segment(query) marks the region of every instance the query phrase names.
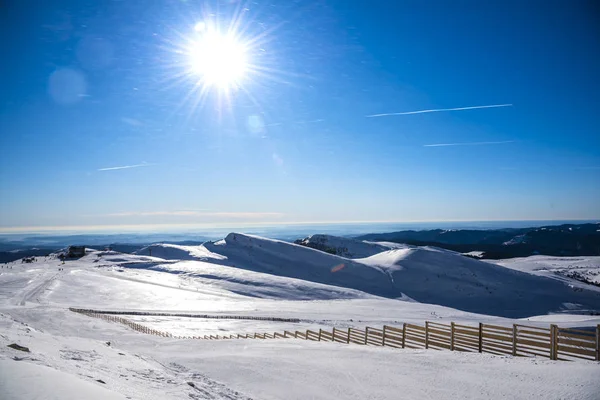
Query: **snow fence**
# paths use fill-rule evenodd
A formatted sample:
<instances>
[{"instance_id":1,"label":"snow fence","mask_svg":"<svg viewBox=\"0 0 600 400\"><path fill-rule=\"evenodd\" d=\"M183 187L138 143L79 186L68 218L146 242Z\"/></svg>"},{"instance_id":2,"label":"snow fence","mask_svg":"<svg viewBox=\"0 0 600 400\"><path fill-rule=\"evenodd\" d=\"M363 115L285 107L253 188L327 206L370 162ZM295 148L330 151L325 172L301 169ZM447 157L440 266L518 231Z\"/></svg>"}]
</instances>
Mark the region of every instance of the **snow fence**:
<instances>
[{"instance_id":1,"label":"snow fence","mask_svg":"<svg viewBox=\"0 0 600 400\"><path fill-rule=\"evenodd\" d=\"M506 355L532 357L538 356L556 360L570 361L579 359L600 361L600 324L595 330L564 328L553 325L546 328L516 324L509 326L503 326L480 323L476 326L463 325L452 322L448 324L426 321L423 325L405 323L400 326L367 327L363 329L351 328L324 330L289 331L268 333L252 333L221 335L175 336L168 332L157 330L129 320L119 315L210 318L223 319L241 319L286 322L300 322L299 319L268 317L159 313L132 311L104 311L70 308L71 311L92 317L123 324L138 332L177 339L221 340L226 339L267 339L290 338L324 342L380 346L405 349L428 349L488 353L499 355Z\"/></svg>"}]
</instances>

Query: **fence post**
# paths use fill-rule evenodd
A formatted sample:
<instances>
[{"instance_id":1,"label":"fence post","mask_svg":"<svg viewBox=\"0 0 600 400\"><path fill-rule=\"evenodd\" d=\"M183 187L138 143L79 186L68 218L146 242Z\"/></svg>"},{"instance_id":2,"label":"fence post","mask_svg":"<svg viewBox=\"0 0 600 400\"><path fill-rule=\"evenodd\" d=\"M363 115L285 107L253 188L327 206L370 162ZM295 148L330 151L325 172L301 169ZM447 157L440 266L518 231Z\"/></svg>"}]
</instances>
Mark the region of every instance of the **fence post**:
<instances>
[{"instance_id":1,"label":"fence post","mask_svg":"<svg viewBox=\"0 0 600 400\"><path fill-rule=\"evenodd\" d=\"M558 330L556 325L552 324L551 327L551 347L550 356L551 360L557 360L558 354Z\"/></svg>"},{"instance_id":2,"label":"fence post","mask_svg":"<svg viewBox=\"0 0 600 400\"><path fill-rule=\"evenodd\" d=\"M483 341L483 324L481 323L479 323L479 328L478 343L478 347L479 353L482 353Z\"/></svg>"},{"instance_id":3,"label":"fence post","mask_svg":"<svg viewBox=\"0 0 600 400\"><path fill-rule=\"evenodd\" d=\"M428 349L429 347L429 322L427 321L425 321L425 349Z\"/></svg>"},{"instance_id":4,"label":"fence post","mask_svg":"<svg viewBox=\"0 0 600 400\"><path fill-rule=\"evenodd\" d=\"M348 333L347 331L348 336L347 337L347 342L345 343L349 344L350 342L351 328L348 328Z\"/></svg>"},{"instance_id":5,"label":"fence post","mask_svg":"<svg viewBox=\"0 0 600 400\"><path fill-rule=\"evenodd\" d=\"M405 348L406 329L406 323L403 323L402 338L402 348Z\"/></svg>"},{"instance_id":6,"label":"fence post","mask_svg":"<svg viewBox=\"0 0 600 400\"><path fill-rule=\"evenodd\" d=\"M455 329L455 323L453 322L451 322L451 341L450 339L451 343L450 345L451 349L449 350L454 351L454 347Z\"/></svg>"},{"instance_id":7,"label":"fence post","mask_svg":"<svg viewBox=\"0 0 600 400\"><path fill-rule=\"evenodd\" d=\"M596 358L595 356L596 361L600 361L600 324L598 324L596 328Z\"/></svg>"},{"instance_id":8,"label":"fence post","mask_svg":"<svg viewBox=\"0 0 600 400\"><path fill-rule=\"evenodd\" d=\"M383 329L382 346L385 347L386 341L386 324L385 326L384 324Z\"/></svg>"},{"instance_id":9,"label":"fence post","mask_svg":"<svg viewBox=\"0 0 600 400\"><path fill-rule=\"evenodd\" d=\"M368 335L369 329L368 325L365 329L365 332L364 345L367 345L368 339Z\"/></svg>"},{"instance_id":10,"label":"fence post","mask_svg":"<svg viewBox=\"0 0 600 400\"><path fill-rule=\"evenodd\" d=\"M322 329L320 328L319 330L318 341L321 341L322 335Z\"/></svg>"},{"instance_id":11,"label":"fence post","mask_svg":"<svg viewBox=\"0 0 600 400\"><path fill-rule=\"evenodd\" d=\"M512 341L513 341L512 346L512 355L515 356L517 355L517 329L518 329L516 324L513 324L513 328Z\"/></svg>"}]
</instances>

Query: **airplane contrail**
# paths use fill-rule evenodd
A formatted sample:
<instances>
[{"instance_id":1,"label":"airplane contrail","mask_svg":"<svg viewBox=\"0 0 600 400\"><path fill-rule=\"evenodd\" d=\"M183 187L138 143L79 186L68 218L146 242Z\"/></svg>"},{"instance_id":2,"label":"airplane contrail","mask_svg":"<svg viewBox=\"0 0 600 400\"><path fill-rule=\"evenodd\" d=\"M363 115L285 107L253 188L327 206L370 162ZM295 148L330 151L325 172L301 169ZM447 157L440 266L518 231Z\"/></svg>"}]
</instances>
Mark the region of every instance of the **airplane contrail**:
<instances>
[{"instance_id":1,"label":"airplane contrail","mask_svg":"<svg viewBox=\"0 0 600 400\"><path fill-rule=\"evenodd\" d=\"M121 166L102 168L101 168L96 171L106 171L115 170L128 169L132 168L145 167L153 165L153 164L144 163L144 164L129 165L125 166Z\"/></svg>"},{"instance_id":2,"label":"airplane contrail","mask_svg":"<svg viewBox=\"0 0 600 400\"><path fill-rule=\"evenodd\" d=\"M456 146L464 146L485 145L490 145L501 144L514 143L517 141L513 140L508 140L510 141L501 141L479 142L468 142L450 143L428 144L423 145L423 147L435 147Z\"/></svg>"},{"instance_id":3,"label":"airplane contrail","mask_svg":"<svg viewBox=\"0 0 600 400\"><path fill-rule=\"evenodd\" d=\"M392 113L387 113L368 115L364 117L368 118L383 117L388 116L407 115L427 113L437 112L456 111L468 110L481 109L491 108L512 107L514 104L497 104L495 105L472 106L468 107L449 108L441 109L434 109L413 111Z\"/></svg>"}]
</instances>

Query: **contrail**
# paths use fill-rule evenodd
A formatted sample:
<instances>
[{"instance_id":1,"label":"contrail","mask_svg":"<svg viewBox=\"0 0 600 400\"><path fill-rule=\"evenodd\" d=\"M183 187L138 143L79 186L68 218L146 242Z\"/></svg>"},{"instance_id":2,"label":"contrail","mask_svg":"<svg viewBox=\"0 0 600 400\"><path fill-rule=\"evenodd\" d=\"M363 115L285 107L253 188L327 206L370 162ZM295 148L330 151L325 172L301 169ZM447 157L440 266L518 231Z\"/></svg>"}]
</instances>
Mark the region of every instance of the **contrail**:
<instances>
[{"instance_id":1,"label":"contrail","mask_svg":"<svg viewBox=\"0 0 600 400\"><path fill-rule=\"evenodd\" d=\"M511 141L479 142L473 142L451 143L429 144L422 145L424 146L422 147L434 147L455 146L465 146L486 145L492 145L501 144L514 143L517 141L513 140L509 140Z\"/></svg>"},{"instance_id":2,"label":"contrail","mask_svg":"<svg viewBox=\"0 0 600 400\"><path fill-rule=\"evenodd\" d=\"M422 110L405 112L391 113L376 114L370 115L364 116L368 118L391 116L417 114L437 112L456 111L491 108L512 107L514 104L498 104L494 105L475 106L454 108Z\"/></svg>"},{"instance_id":3,"label":"contrail","mask_svg":"<svg viewBox=\"0 0 600 400\"><path fill-rule=\"evenodd\" d=\"M145 164L141 164L122 166L113 167L101 168L96 171L104 171L115 170L128 169L132 168L145 167L153 165L154 164L143 163Z\"/></svg>"}]
</instances>

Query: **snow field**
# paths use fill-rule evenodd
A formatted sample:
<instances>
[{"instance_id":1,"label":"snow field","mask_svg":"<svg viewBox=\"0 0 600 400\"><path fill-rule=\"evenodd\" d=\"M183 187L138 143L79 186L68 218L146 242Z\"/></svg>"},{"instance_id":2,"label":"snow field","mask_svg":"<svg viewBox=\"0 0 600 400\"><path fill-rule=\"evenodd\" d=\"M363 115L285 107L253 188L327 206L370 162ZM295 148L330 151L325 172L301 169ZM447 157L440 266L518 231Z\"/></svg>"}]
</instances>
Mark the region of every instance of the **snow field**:
<instances>
[{"instance_id":1,"label":"snow field","mask_svg":"<svg viewBox=\"0 0 600 400\"><path fill-rule=\"evenodd\" d=\"M420 325L427 320L448 324L452 322L474 326L480 322L503 326L516 323L546 328L551 324L576 328L597 326L600 316L585 314L585 310L599 310L596 290L574 290L569 281L537 276L535 271L516 271L435 248L393 247L365 258L351 260L293 244L233 233L221 241L198 246L153 245L152 255L91 252L81 259L64 263L47 257L31 264L10 263L13 268L0 271L0 399L60 398L205 399L301 399L494 398L597 399L598 363L585 361L575 363L550 361L544 358L518 358L444 351L399 349L294 340L185 340L142 334L122 324L72 313L69 306L105 310L131 310L290 318L300 319L301 323L140 316L128 317L132 322L184 336L318 329L398 326L405 322ZM30 348L30 354L6 347L13 342Z\"/></svg>"}]
</instances>

